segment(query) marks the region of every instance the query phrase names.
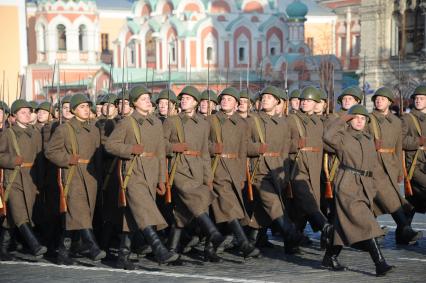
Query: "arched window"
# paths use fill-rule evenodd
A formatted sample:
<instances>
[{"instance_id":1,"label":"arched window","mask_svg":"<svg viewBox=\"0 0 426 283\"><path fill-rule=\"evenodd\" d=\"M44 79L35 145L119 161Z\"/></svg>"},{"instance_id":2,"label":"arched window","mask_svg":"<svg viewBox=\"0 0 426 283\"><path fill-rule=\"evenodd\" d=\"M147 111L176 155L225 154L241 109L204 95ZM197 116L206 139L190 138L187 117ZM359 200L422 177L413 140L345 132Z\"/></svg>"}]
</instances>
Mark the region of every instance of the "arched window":
<instances>
[{"instance_id":1,"label":"arched window","mask_svg":"<svg viewBox=\"0 0 426 283\"><path fill-rule=\"evenodd\" d=\"M58 46L58 50L61 51L66 51L66 29L64 25L60 24L57 27Z\"/></svg>"},{"instance_id":2,"label":"arched window","mask_svg":"<svg viewBox=\"0 0 426 283\"><path fill-rule=\"evenodd\" d=\"M38 51L41 52L45 52L46 50L46 36L45 29L44 25L40 25L40 27L38 31Z\"/></svg>"},{"instance_id":3,"label":"arched window","mask_svg":"<svg viewBox=\"0 0 426 283\"><path fill-rule=\"evenodd\" d=\"M129 66L135 66L136 64L136 45L134 41L131 41L128 45L128 62Z\"/></svg>"},{"instance_id":4,"label":"arched window","mask_svg":"<svg viewBox=\"0 0 426 283\"><path fill-rule=\"evenodd\" d=\"M150 31L148 31L145 38L146 54L146 63L148 68L154 68L156 65L156 43L154 38L153 37L151 29Z\"/></svg>"},{"instance_id":5,"label":"arched window","mask_svg":"<svg viewBox=\"0 0 426 283\"><path fill-rule=\"evenodd\" d=\"M208 61L212 60L213 47L212 49L212 47L208 47L207 50L207 59Z\"/></svg>"},{"instance_id":6,"label":"arched window","mask_svg":"<svg viewBox=\"0 0 426 283\"><path fill-rule=\"evenodd\" d=\"M87 51L87 29L85 25L80 25L79 30L79 51Z\"/></svg>"}]
</instances>

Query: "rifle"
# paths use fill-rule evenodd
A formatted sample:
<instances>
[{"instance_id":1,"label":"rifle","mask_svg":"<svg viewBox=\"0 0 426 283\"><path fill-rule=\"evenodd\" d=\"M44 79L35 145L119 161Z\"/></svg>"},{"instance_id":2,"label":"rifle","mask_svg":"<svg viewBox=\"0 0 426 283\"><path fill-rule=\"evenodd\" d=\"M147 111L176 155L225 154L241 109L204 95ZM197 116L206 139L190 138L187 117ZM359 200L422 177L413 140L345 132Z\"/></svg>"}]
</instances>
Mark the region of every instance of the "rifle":
<instances>
[{"instance_id":1,"label":"rifle","mask_svg":"<svg viewBox=\"0 0 426 283\"><path fill-rule=\"evenodd\" d=\"M166 189L165 200L166 204L170 204L172 201L171 186L169 174L168 169L168 159L166 155ZM171 76L170 56L170 51L169 53L168 60L168 80L167 101L168 105L167 112L167 117L171 116L170 115L170 105L171 107L170 98Z\"/></svg>"},{"instance_id":2,"label":"rifle","mask_svg":"<svg viewBox=\"0 0 426 283\"><path fill-rule=\"evenodd\" d=\"M58 167L57 174L57 180L59 191L59 209L60 213L66 213L67 211L67 205L64 190L62 179L62 169ZM59 110L59 125L63 124L62 123L62 108L60 94L60 70L59 65L58 63L58 67L57 90L57 98ZM52 87L53 85L53 77L52 79Z\"/></svg>"},{"instance_id":3,"label":"rifle","mask_svg":"<svg viewBox=\"0 0 426 283\"><path fill-rule=\"evenodd\" d=\"M117 164L117 170L119 182L119 187L118 206L121 207L126 207L127 205L125 191L123 177L123 173L122 175L124 165L122 159L119 159L118 163ZM122 63L123 62L122 83L122 94L121 117L123 120L124 116L125 92L124 78L125 70L125 64L124 64L126 49L126 45L124 48ZM126 62L127 64L127 59Z\"/></svg>"},{"instance_id":4,"label":"rifle","mask_svg":"<svg viewBox=\"0 0 426 283\"><path fill-rule=\"evenodd\" d=\"M254 199L253 195L252 180L250 172L249 163L249 158L247 158L246 164L246 168L247 186L247 191L248 199L251 203Z\"/></svg>"},{"instance_id":5,"label":"rifle","mask_svg":"<svg viewBox=\"0 0 426 283\"><path fill-rule=\"evenodd\" d=\"M402 165L404 180L404 186L405 196L408 197L413 195L412 187L410 181L410 177L409 179L408 174L405 161L405 151L402 151Z\"/></svg>"},{"instance_id":6,"label":"rifle","mask_svg":"<svg viewBox=\"0 0 426 283\"><path fill-rule=\"evenodd\" d=\"M325 184L325 198L328 199L332 199L333 197L333 193L330 179L330 175L328 165L328 154L326 153L324 153L323 162L324 171L326 179Z\"/></svg>"},{"instance_id":7,"label":"rifle","mask_svg":"<svg viewBox=\"0 0 426 283\"><path fill-rule=\"evenodd\" d=\"M207 115L210 115L211 113L211 108L210 104L211 98L209 87L210 89L209 73L210 75L210 61L208 58L208 62L207 79L207 86L208 100L208 104Z\"/></svg>"},{"instance_id":8,"label":"rifle","mask_svg":"<svg viewBox=\"0 0 426 283\"><path fill-rule=\"evenodd\" d=\"M289 114L289 101L290 101L288 93L288 65L286 62L285 69L285 73L284 88L286 96L285 116L287 117Z\"/></svg>"},{"instance_id":9,"label":"rifle","mask_svg":"<svg viewBox=\"0 0 426 283\"><path fill-rule=\"evenodd\" d=\"M0 168L0 216L6 216L7 212L5 198L5 192L3 184L4 182L4 172L3 168ZM2 119L1 130L4 131L4 125L5 127L4 119L6 118L5 111L4 107L3 106L2 117L3 115ZM3 86L2 97L1 101L4 103L4 70L3 72Z\"/></svg>"}]
</instances>

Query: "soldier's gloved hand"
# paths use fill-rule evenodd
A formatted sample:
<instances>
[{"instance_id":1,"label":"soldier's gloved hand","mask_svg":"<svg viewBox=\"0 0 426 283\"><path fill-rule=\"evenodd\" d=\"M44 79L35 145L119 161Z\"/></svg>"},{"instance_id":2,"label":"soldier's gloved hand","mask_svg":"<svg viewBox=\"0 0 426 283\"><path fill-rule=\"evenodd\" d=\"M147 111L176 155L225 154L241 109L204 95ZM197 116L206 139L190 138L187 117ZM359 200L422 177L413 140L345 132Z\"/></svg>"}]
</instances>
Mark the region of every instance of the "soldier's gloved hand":
<instances>
[{"instance_id":1,"label":"soldier's gloved hand","mask_svg":"<svg viewBox=\"0 0 426 283\"><path fill-rule=\"evenodd\" d=\"M77 165L78 163L79 157L81 156L77 155L71 155L68 163L70 165Z\"/></svg>"},{"instance_id":2,"label":"soldier's gloved hand","mask_svg":"<svg viewBox=\"0 0 426 283\"><path fill-rule=\"evenodd\" d=\"M136 144L132 146L132 154L135 155L139 155L143 153L144 151L144 146L140 144Z\"/></svg>"},{"instance_id":3,"label":"soldier's gloved hand","mask_svg":"<svg viewBox=\"0 0 426 283\"><path fill-rule=\"evenodd\" d=\"M353 119L354 117L354 115L348 114L344 114L346 115L342 116L342 119L346 122L347 122Z\"/></svg>"},{"instance_id":4,"label":"soldier's gloved hand","mask_svg":"<svg viewBox=\"0 0 426 283\"><path fill-rule=\"evenodd\" d=\"M263 154L267 152L268 148L268 145L264 143L261 143L258 149L259 154Z\"/></svg>"},{"instance_id":5,"label":"soldier's gloved hand","mask_svg":"<svg viewBox=\"0 0 426 283\"><path fill-rule=\"evenodd\" d=\"M425 144L426 138L424 136L420 136L419 139L419 144L420 146L424 146Z\"/></svg>"},{"instance_id":6,"label":"soldier's gloved hand","mask_svg":"<svg viewBox=\"0 0 426 283\"><path fill-rule=\"evenodd\" d=\"M382 145L383 143L381 139L375 139L375 147L376 151L382 148Z\"/></svg>"},{"instance_id":7,"label":"soldier's gloved hand","mask_svg":"<svg viewBox=\"0 0 426 283\"><path fill-rule=\"evenodd\" d=\"M223 149L224 149L223 143L214 143L214 154L221 154L223 153Z\"/></svg>"},{"instance_id":8,"label":"soldier's gloved hand","mask_svg":"<svg viewBox=\"0 0 426 283\"><path fill-rule=\"evenodd\" d=\"M187 150L188 149L188 145L185 143L175 143L173 144L172 145L172 151L175 152L181 153Z\"/></svg>"},{"instance_id":9,"label":"soldier's gloved hand","mask_svg":"<svg viewBox=\"0 0 426 283\"><path fill-rule=\"evenodd\" d=\"M300 148L304 148L306 145L306 139L304 138L300 138L298 141L298 146L299 150Z\"/></svg>"},{"instance_id":10,"label":"soldier's gloved hand","mask_svg":"<svg viewBox=\"0 0 426 283\"><path fill-rule=\"evenodd\" d=\"M22 157L18 155L19 156L16 156L14 163L15 166L19 166L22 165L23 161L24 161Z\"/></svg>"},{"instance_id":11,"label":"soldier's gloved hand","mask_svg":"<svg viewBox=\"0 0 426 283\"><path fill-rule=\"evenodd\" d=\"M158 195L162 196L165 195L166 191L166 188L164 183L163 182L159 182L157 186L157 189L156 190Z\"/></svg>"}]
</instances>

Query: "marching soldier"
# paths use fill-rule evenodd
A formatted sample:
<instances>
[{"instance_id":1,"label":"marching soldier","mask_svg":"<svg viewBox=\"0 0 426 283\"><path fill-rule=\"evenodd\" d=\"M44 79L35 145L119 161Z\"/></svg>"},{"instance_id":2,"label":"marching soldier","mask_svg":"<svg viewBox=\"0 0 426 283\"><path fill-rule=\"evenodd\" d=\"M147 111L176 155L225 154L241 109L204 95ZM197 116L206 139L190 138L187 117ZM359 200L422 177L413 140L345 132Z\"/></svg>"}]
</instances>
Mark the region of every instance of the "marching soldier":
<instances>
[{"instance_id":1,"label":"marching soldier","mask_svg":"<svg viewBox=\"0 0 426 283\"><path fill-rule=\"evenodd\" d=\"M406 186L411 184L412 190L412 195L407 196L407 200L415 207L415 212L422 213L426 213L426 173L424 173L423 169L426 163L426 156L424 148L426 141L425 135L426 131L426 85L421 85L415 89L411 97L414 101L414 109L412 109L410 113L402 115L402 137L403 135L402 145L405 155L406 168L408 172L406 179Z\"/></svg>"},{"instance_id":2,"label":"marching soldier","mask_svg":"<svg viewBox=\"0 0 426 283\"><path fill-rule=\"evenodd\" d=\"M123 90L119 93L118 98L118 112L121 117L126 117L130 115L133 111L132 105L130 104L129 97L129 93L127 90Z\"/></svg>"},{"instance_id":3,"label":"marching soldier","mask_svg":"<svg viewBox=\"0 0 426 283\"><path fill-rule=\"evenodd\" d=\"M300 110L300 91L299 89L295 89L290 92L289 103L290 101L290 113L294 114L295 113Z\"/></svg>"},{"instance_id":4,"label":"marching soldier","mask_svg":"<svg viewBox=\"0 0 426 283\"><path fill-rule=\"evenodd\" d=\"M101 250L96 242L92 229L92 224L96 200L97 190L97 180L102 163L99 152L100 142L99 130L93 124L89 123L90 107L92 103L84 94L75 94L70 101L70 108L74 117L67 122L57 127L49 141L45 151L45 155L50 161L63 170L64 182L63 196L65 204L64 215L65 219L63 235L62 235L57 258L59 264L72 264L73 262L69 255L73 234L79 233L84 243L89 251L89 257L93 260L99 260L105 257L105 252Z\"/></svg>"},{"instance_id":5,"label":"marching soldier","mask_svg":"<svg viewBox=\"0 0 426 283\"><path fill-rule=\"evenodd\" d=\"M250 91L246 89L244 89L239 92L240 98L238 106L238 112L240 116L244 119L247 118L251 110L253 101L252 100L252 95Z\"/></svg>"},{"instance_id":6,"label":"marching soldier","mask_svg":"<svg viewBox=\"0 0 426 283\"><path fill-rule=\"evenodd\" d=\"M164 124L164 120L169 116L172 116L177 114L177 105L178 101L176 95L172 90L168 89L163 89L155 99L155 103L157 104L158 112L158 117Z\"/></svg>"},{"instance_id":7,"label":"marching soldier","mask_svg":"<svg viewBox=\"0 0 426 283\"><path fill-rule=\"evenodd\" d=\"M314 114L316 104L321 102L321 95L319 90L314 87L310 86L303 89L300 97L301 101L300 110L294 114L290 115L288 120L291 136L291 147L290 152L295 154L290 174L290 183L293 189L292 210L293 219L299 227L303 226L306 220L309 222L313 230L322 232L321 239L323 243L329 241L332 231L332 226L327 221L327 219L320 210L320 177L322 165L323 151L323 143L322 139L323 131L323 126L322 122L318 116Z\"/></svg>"},{"instance_id":8,"label":"marching soldier","mask_svg":"<svg viewBox=\"0 0 426 283\"><path fill-rule=\"evenodd\" d=\"M339 271L347 268L340 264L337 258L344 244L364 251L368 251L375 264L377 276L383 276L394 267L387 264L382 254L376 238L384 235L375 218L373 211L373 202L378 188L384 187L381 181L385 178L383 168L379 165L373 137L363 131L369 118L367 110L362 105L355 105L349 109L346 115L334 120L324 135L324 141L334 149L341 162L336 176L335 187L335 214L333 222L335 226L333 242L327 246L322 265L332 270Z\"/></svg>"},{"instance_id":9,"label":"marching soldier","mask_svg":"<svg viewBox=\"0 0 426 283\"><path fill-rule=\"evenodd\" d=\"M8 118L10 110L8 106L5 102L1 101L0 102L0 133L4 131L5 128L7 128L8 120Z\"/></svg>"},{"instance_id":10,"label":"marching soldier","mask_svg":"<svg viewBox=\"0 0 426 283\"><path fill-rule=\"evenodd\" d=\"M284 198L281 191L288 178L288 163L287 165L290 140L288 124L285 119L276 115L276 107L280 102L282 93L277 87L269 86L262 90L260 94L261 100L261 110L257 115L253 114L247 120L250 128L249 132L248 155L252 157L253 171L251 174L254 192L254 196L253 213L250 219L249 225L252 229L256 230L263 227L268 227L271 223L275 223L282 235L284 240L286 253L294 253L301 239L301 235L296 229L295 225L289 218L285 210L284 202Z\"/></svg>"},{"instance_id":11,"label":"marching soldier","mask_svg":"<svg viewBox=\"0 0 426 283\"><path fill-rule=\"evenodd\" d=\"M175 154L171 162L171 173L169 179L170 186L175 190L173 195L174 209L176 228L172 230L170 237L170 250L176 250L182 233L182 229L187 226L195 219L207 237L207 243L212 243L212 245L207 244L205 251L205 259L211 261L217 261L216 250L225 245L225 239L219 231L208 215L209 207L212 203L215 197L213 190L213 179L211 167L208 142L209 134L209 126L207 120L195 112L200 99L200 94L196 88L191 86L185 86L179 95L182 112L175 116L169 117L164 123L164 136L167 154Z\"/></svg>"},{"instance_id":12,"label":"marching soldier","mask_svg":"<svg viewBox=\"0 0 426 283\"><path fill-rule=\"evenodd\" d=\"M212 89L208 90L206 89L201 93L200 98L200 102L198 111L201 115L206 116L216 113L216 109L218 104L218 98L216 93ZM209 104L209 91L210 93L210 107Z\"/></svg>"},{"instance_id":13,"label":"marching soldier","mask_svg":"<svg viewBox=\"0 0 426 283\"><path fill-rule=\"evenodd\" d=\"M422 232L414 232L406 215L410 215L413 208L399 193L399 183L403 180L402 163L402 135L401 120L390 111L390 107L394 100L393 92L388 88L382 87L375 92L372 98L374 105L374 110L370 115L370 122L368 126L368 131L374 138L379 164L382 166L386 176L383 180L385 186L379 187L375 200L375 209L376 216L383 214L391 214L397 225L395 236L397 244L412 244L422 237Z\"/></svg>"},{"instance_id":14,"label":"marching soldier","mask_svg":"<svg viewBox=\"0 0 426 283\"><path fill-rule=\"evenodd\" d=\"M235 236L239 250L242 252L244 257L255 257L259 255L259 250L250 243L241 225L241 221L247 220L248 216L245 209L242 191L244 187L246 175L245 171L246 167L247 153L247 125L238 114L236 111L240 98L238 90L232 87L228 87L222 91L219 97L219 101L221 108L217 113L208 117L210 125L210 152L213 157L213 190L217 194L217 198L212 202L212 210L216 224L225 223Z\"/></svg>"},{"instance_id":15,"label":"marching soldier","mask_svg":"<svg viewBox=\"0 0 426 283\"><path fill-rule=\"evenodd\" d=\"M40 132L44 126L51 121L52 117L53 108L50 102L49 102L46 101L39 104L36 109L37 118L37 122L35 126Z\"/></svg>"},{"instance_id":16,"label":"marching soldier","mask_svg":"<svg viewBox=\"0 0 426 283\"><path fill-rule=\"evenodd\" d=\"M143 237L150 245L157 261L161 263L168 263L176 261L179 257L176 253L168 251L161 241L156 230L162 230L168 226L156 205L156 193L165 194L166 169L165 162L165 151L161 121L151 113L151 92L143 86L136 86L130 92L130 101L135 109L133 113L121 120L117 125L105 145L107 151L123 160L122 173L119 177L126 176L121 182L120 189L123 194L120 204L124 211L123 225L117 267L128 269L134 269L133 264L129 261L132 233L142 233Z\"/></svg>"},{"instance_id":17,"label":"marching soldier","mask_svg":"<svg viewBox=\"0 0 426 283\"><path fill-rule=\"evenodd\" d=\"M36 130L30 125L32 109L31 105L25 100L19 99L11 105L11 113L15 118L15 123L0 135L0 168L4 168L4 183L5 187L4 200L7 205L6 218L3 222L0 238L0 256L2 260L10 260L11 258L8 252L9 245L11 240L11 230L18 226L19 231L30 248L32 254L37 257L41 256L47 252L47 248L40 244L32 229L33 225L33 209L39 185L42 181L43 172L44 168L40 162L42 153L42 142L40 132Z\"/></svg>"}]
</instances>

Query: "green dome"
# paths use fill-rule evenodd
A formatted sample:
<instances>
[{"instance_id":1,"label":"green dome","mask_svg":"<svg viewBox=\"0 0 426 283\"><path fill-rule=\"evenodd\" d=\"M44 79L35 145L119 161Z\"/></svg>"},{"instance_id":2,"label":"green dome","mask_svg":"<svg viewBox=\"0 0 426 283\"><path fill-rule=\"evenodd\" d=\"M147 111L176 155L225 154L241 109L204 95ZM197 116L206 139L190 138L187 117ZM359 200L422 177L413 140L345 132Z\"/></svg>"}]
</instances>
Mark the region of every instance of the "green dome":
<instances>
[{"instance_id":1,"label":"green dome","mask_svg":"<svg viewBox=\"0 0 426 283\"><path fill-rule=\"evenodd\" d=\"M287 14L289 18L303 18L307 15L308 11L308 6L303 3L299 1L301 0L294 0L292 3L287 6L286 11Z\"/></svg>"}]
</instances>

